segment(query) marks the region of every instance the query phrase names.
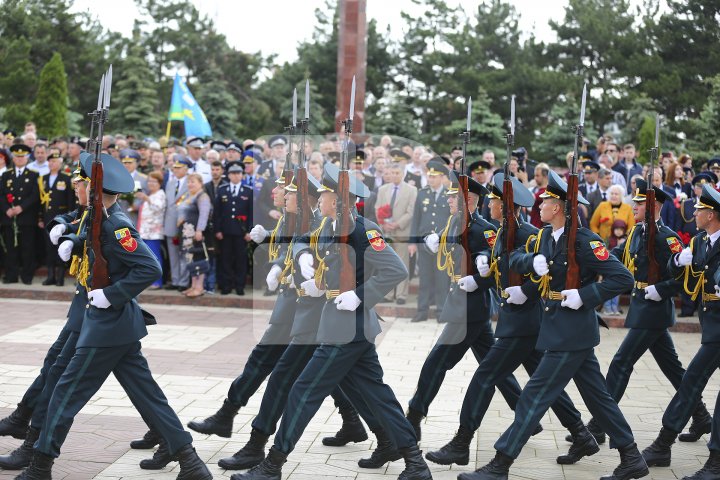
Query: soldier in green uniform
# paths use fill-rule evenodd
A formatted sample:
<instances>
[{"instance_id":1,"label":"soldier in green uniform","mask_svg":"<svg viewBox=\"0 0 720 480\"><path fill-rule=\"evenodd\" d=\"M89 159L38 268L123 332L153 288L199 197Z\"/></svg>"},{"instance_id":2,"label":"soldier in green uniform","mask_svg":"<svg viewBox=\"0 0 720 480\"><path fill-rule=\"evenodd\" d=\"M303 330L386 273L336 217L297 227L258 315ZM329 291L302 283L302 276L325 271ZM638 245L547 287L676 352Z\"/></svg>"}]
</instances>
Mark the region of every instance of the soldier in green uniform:
<instances>
[{"instance_id":1,"label":"soldier in green uniform","mask_svg":"<svg viewBox=\"0 0 720 480\"><path fill-rule=\"evenodd\" d=\"M500 298L498 323L494 334L498 339L490 348L477 369L468 387L463 403L460 416L460 426L454 438L439 450L427 453L426 458L436 463L465 465L469 464L469 447L475 431L479 428L492 399L496 385L523 364L529 376L534 373L542 357L542 353L535 349L542 315L542 308L538 286L527 276L523 277L523 285L513 286L509 284L509 254L516 249L524 250L527 244L535 241L539 229L522 220L520 213L522 207L532 207L535 198L517 178L511 177L515 209L508 220L517 222L514 248L508 253L505 243L506 233L500 228L493 249L479 253L475 260L478 271L475 280L481 288L495 288ZM596 453L600 449L585 427L578 412L567 394L563 392L552 407L559 420L573 434L574 444L568 455L558 458L558 463L567 464L574 463L584 456ZM489 195L489 213L496 222L503 222L503 193L504 173L500 172L494 176Z\"/></svg>"},{"instance_id":2,"label":"soldier in green uniform","mask_svg":"<svg viewBox=\"0 0 720 480\"><path fill-rule=\"evenodd\" d=\"M470 272L463 278L459 273L466 255L460 243L463 228L461 208L467 208L470 216L468 240L471 254L492 250L496 240L496 228L477 213L478 202L488 191L476 181L469 177L469 205L463 207L456 180L446 192L450 209L450 217L436 245L431 237L426 238L429 249L438 253L437 266L450 277L451 283L440 321L447 324L423 365L415 393L409 403L407 418L414 427L417 438L421 439L421 420L427 415L430 404L438 393L447 371L453 368L464 356L470 348L477 360L481 362L495 341L490 318L490 287L480 288L475 279L476 271ZM514 410L521 388L512 374L499 381L498 388L510 407Z\"/></svg>"},{"instance_id":3,"label":"soldier in green uniform","mask_svg":"<svg viewBox=\"0 0 720 480\"><path fill-rule=\"evenodd\" d=\"M58 456L75 416L87 402L99 389L110 374L114 375L146 422L152 425L168 443L171 455L177 456L180 463L179 480L205 480L213 477L192 446L192 437L185 431L160 388L155 381L141 352L140 339L147 335L146 317L134 298L162 274L156 258L140 237L117 203L118 194L134 191L134 182L121 163L108 154L101 154L104 169L103 202L105 217L101 226L101 238L102 252L107 262L110 286L89 291L85 316L73 356L53 390L30 464L18 478L22 480L50 480L53 461ZM87 271L91 272L95 254L88 248ZM93 159L88 156L82 168L86 171L91 171ZM92 285L92 275L86 284Z\"/></svg>"},{"instance_id":4,"label":"soldier in green uniform","mask_svg":"<svg viewBox=\"0 0 720 480\"><path fill-rule=\"evenodd\" d=\"M635 364L649 350L663 373L677 391L680 386L685 370L679 360L668 328L675 324L675 312L674 297L682 283L672 275L668 267L669 258L683 249L683 244L676 233L662 223L660 216L661 206L672 198L663 190L654 186L656 202L655 217L657 229L654 248L657 261L661 269L660 281L652 285L648 285L648 247L644 224L645 218L647 183L639 178L636 183L634 214L636 223L624 244L618 246L610 252L620 259L634 276L635 281L625 325L629 330L611 363L606 378L609 394L619 403L626 389ZM702 434L710 433L712 419L701 401L693 413L693 423L686 437L681 436L683 441L696 441ZM605 435L595 420L591 419L587 427L601 444L605 441Z\"/></svg>"},{"instance_id":5,"label":"soldier in green uniform","mask_svg":"<svg viewBox=\"0 0 720 480\"><path fill-rule=\"evenodd\" d=\"M434 303L436 310L436 318L440 319L449 287L449 279L446 273L437 269L437 255L426 247L425 240L429 235L438 238L449 217L449 209L445 193L447 189L442 183L450 172L442 161L430 161L427 165L427 185L418 191L411 223L409 251L411 255L416 254L419 273L418 302L417 311L411 322L418 322L427 320L431 303Z\"/></svg>"},{"instance_id":6,"label":"soldier in green uniform","mask_svg":"<svg viewBox=\"0 0 720 480\"><path fill-rule=\"evenodd\" d=\"M608 299L630 289L633 284L633 277L617 258L611 255L599 237L585 228L577 230L576 257L580 267L581 289L566 289L567 237L564 233L567 184L551 170L547 189L541 196L543 200L540 212L542 221L547 224L528 247L529 254L516 250L511 256L510 269L522 274L538 275L542 296L546 299L536 348L545 352L540 364L526 385L518 402L513 423L495 443L496 455L488 464L474 472L459 475L458 480L507 480L510 467L521 451L539 420L556 400L570 380L574 380L588 408L611 438L611 447L620 449L621 463L610 476L602 477L602 480L624 480L640 478L649 474L647 466L636 446L630 427L609 392L594 351L600 340L598 320L595 308ZM596 281L598 274L604 276L601 284ZM579 202L587 202L579 196Z\"/></svg>"},{"instance_id":7,"label":"soldier in green uniform","mask_svg":"<svg viewBox=\"0 0 720 480\"><path fill-rule=\"evenodd\" d=\"M233 475L232 480L279 480L282 475L282 467L306 427L325 399L339 384L352 386L370 408L373 415L383 426L405 460L406 467L399 477L408 480L427 480L433 478L422 457L412 428L403 415L402 409L390 387L382 382L383 373L375 349L374 340L381 330L374 306L407 276L407 270L398 256L386 243L377 225L354 213L350 219L337 219L337 205L338 170L326 167L321 188L321 209L329 215L327 223L335 240L332 244L318 241L309 245L297 246L293 253L297 258L303 277L313 279L318 290L323 290L326 298L318 326L316 341L320 345L290 390L283 417L272 447L263 462L243 474ZM351 264L355 267L355 289L340 293L341 246L337 241L337 222L352 220L347 246ZM354 195L349 195L350 206L355 203ZM317 264L313 265L313 256Z\"/></svg>"},{"instance_id":8,"label":"soldier in green uniform","mask_svg":"<svg viewBox=\"0 0 720 480\"><path fill-rule=\"evenodd\" d=\"M695 215L698 228L704 231L693 237L688 247L670 257L668 267L672 275L680 275L686 292L693 297L700 299L699 317L702 328L701 346L688 366L679 388L667 407L662 419L662 427L656 440L642 453L649 466L669 466L671 462L671 447L679 433L685 426L700 402L702 393L710 378L720 367L720 286L720 241L720 193L706 183L695 205ZM711 437L708 446L710 454L705 466L695 474L684 480L715 480L720 478L720 395L718 395L713 416Z\"/></svg>"}]
</instances>

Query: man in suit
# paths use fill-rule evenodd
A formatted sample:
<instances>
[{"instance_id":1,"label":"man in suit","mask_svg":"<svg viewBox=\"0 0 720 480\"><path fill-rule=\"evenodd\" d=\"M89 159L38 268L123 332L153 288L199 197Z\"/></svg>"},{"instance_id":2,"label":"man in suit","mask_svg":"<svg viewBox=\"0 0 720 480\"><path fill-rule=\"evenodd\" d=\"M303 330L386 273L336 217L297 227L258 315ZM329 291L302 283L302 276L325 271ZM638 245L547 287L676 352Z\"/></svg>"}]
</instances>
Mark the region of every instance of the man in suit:
<instances>
[{"instance_id":1,"label":"man in suit","mask_svg":"<svg viewBox=\"0 0 720 480\"><path fill-rule=\"evenodd\" d=\"M220 241L221 251L221 261L224 271L221 291L223 295L229 294L233 287L240 296L245 294L244 290L246 281L248 261L247 242L251 241L249 224L252 218L252 193L251 188L241 185L243 170L242 164L236 163L228 168L229 183L220 187L215 201L213 213L213 223L216 239Z\"/></svg>"},{"instance_id":2,"label":"man in suit","mask_svg":"<svg viewBox=\"0 0 720 480\"><path fill-rule=\"evenodd\" d=\"M41 228L50 223L56 216L69 213L74 205L74 191L72 185L71 177L60 171L63 165L63 158L55 151L48 160L49 168L49 173L41 178L39 185L40 195L40 200L42 208ZM64 263L57 257L57 250L50 240L49 232L45 231L47 277L42 284L64 286L65 268Z\"/></svg>"},{"instance_id":3,"label":"man in suit","mask_svg":"<svg viewBox=\"0 0 720 480\"><path fill-rule=\"evenodd\" d=\"M124 195L118 201L119 205L124 208L128 216L135 226L137 223L138 214L142 201L134 196L134 192L141 191L148 194L147 183L147 175L138 171L138 164L141 158L140 154L136 150L130 149L122 149L120 152L120 160L132 177L135 185L135 189L133 193Z\"/></svg>"},{"instance_id":4,"label":"man in suit","mask_svg":"<svg viewBox=\"0 0 720 480\"><path fill-rule=\"evenodd\" d=\"M409 263L408 243L410 239L411 222L417 196L417 189L403 180L404 170L399 163L393 163L390 167L392 174L392 182L382 186L378 190L377 200L375 204L376 217L381 208L388 205L392 216L384 220L381 225L386 236L392 239L394 250L407 267ZM405 279L396 286L395 293L395 300L398 305L403 305L407 302L409 280Z\"/></svg>"},{"instance_id":5,"label":"man in suit","mask_svg":"<svg viewBox=\"0 0 720 480\"><path fill-rule=\"evenodd\" d=\"M591 160L586 160L582 162L583 174L583 180L579 187L580 192L587 200L591 194L600 188L598 181L598 173L601 168L599 164Z\"/></svg>"},{"instance_id":6,"label":"man in suit","mask_svg":"<svg viewBox=\"0 0 720 480\"><path fill-rule=\"evenodd\" d=\"M164 234L166 237L168 254L171 270L171 281L165 288L169 290L174 290L181 289L189 284L189 275L185 266L186 262L184 256L181 252L179 242L177 237L179 232L177 227L178 213L178 205L183 197L187 192L187 185L186 176L189 169L192 165L190 161L180 156L176 156L172 169L173 176L169 179L165 188L167 203L164 221Z\"/></svg>"},{"instance_id":7,"label":"man in suit","mask_svg":"<svg viewBox=\"0 0 720 480\"><path fill-rule=\"evenodd\" d=\"M670 258L668 265L671 275L680 277L687 293L700 300L699 316L702 329L701 346L688 366L679 388L666 409L662 419L662 427L656 440L642 453L649 466L671 466L671 447L681 431L693 415L710 378L720 367L720 279L720 241L720 194L710 184L705 184L695 206L697 226L702 231L692 238L689 246ZM705 466L693 476L684 478L695 480L714 480L720 475L720 394L714 410L709 447L710 454Z\"/></svg>"},{"instance_id":8,"label":"man in suit","mask_svg":"<svg viewBox=\"0 0 720 480\"><path fill-rule=\"evenodd\" d=\"M609 200L609 194L608 189L613 184L612 179L612 172L608 169L600 168L597 174L599 179L597 181L598 187L588 194L587 200L589 204L587 207L588 211L588 218L592 218L594 211L601 202Z\"/></svg>"},{"instance_id":9,"label":"man in suit","mask_svg":"<svg viewBox=\"0 0 720 480\"><path fill-rule=\"evenodd\" d=\"M192 163L189 169L189 173L199 173L203 178L203 184L211 180L211 169L210 165L202 156L204 144L203 139L196 137L191 137L187 139L186 145L188 154L188 160Z\"/></svg>"},{"instance_id":10,"label":"man in suit","mask_svg":"<svg viewBox=\"0 0 720 480\"><path fill-rule=\"evenodd\" d=\"M26 144L16 144L9 147L13 157L14 168L6 171L0 177L0 228L5 246L5 265L6 269L3 283L18 283L18 274L25 285L31 285L35 266L35 239L40 207L40 200L38 178L38 174L26 168L31 150Z\"/></svg>"}]
</instances>

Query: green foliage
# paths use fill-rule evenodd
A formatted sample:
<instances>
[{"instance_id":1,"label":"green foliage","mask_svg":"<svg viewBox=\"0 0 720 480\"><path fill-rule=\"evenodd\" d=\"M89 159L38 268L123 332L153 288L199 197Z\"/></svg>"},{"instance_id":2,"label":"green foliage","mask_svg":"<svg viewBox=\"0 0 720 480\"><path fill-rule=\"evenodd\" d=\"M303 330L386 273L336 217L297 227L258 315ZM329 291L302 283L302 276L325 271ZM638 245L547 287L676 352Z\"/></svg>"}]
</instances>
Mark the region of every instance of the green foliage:
<instances>
[{"instance_id":1,"label":"green foliage","mask_svg":"<svg viewBox=\"0 0 720 480\"><path fill-rule=\"evenodd\" d=\"M533 149L530 153L530 157L535 160L547 162L550 166L566 166L566 153L573 151L575 142L575 126L579 120L580 106L580 98L573 95L571 101L568 97L564 97L553 106L549 114L548 125L533 145ZM598 134L590 118L594 104L593 100L589 97L586 112L584 131L584 136L591 139L597 138Z\"/></svg>"},{"instance_id":2,"label":"green foliage","mask_svg":"<svg viewBox=\"0 0 720 480\"><path fill-rule=\"evenodd\" d=\"M139 31L136 27L133 33L134 40L128 48L126 56L114 70L115 77L111 102L111 119L108 125L112 131L121 131L141 137L148 135L157 135L160 131L160 117L157 112L159 102L155 85L152 78L152 71L144 55L144 51L139 41Z\"/></svg>"},{"instance_id":3,"label":"green foliage","mask_svg":"<svg viewBox=\"0 0 720 480\"><path fill-rule=\"evenodd\" d=\"M507 133L506 123L496 114L490 110L490 100L484 89L480 89L472 98L471 113L471 141L468 147L468 157L479 157L485 149L492 149L499 159L505 151L501 146L505 144L504 137ZM443 129L443 136L433 143L440 145L440 151L449 151L452 146L460 143L459 133L466 129L467 102L456 102L457 105L453 105L456 119Z\"/></svg>"},{"instance_id":4,"label":"green foliage","mask_svg":"<svg viewBox=\"0 0 720 480\"><path fill-rule=\"evenodd\" d=\"M66 75L62 58L60 54L56 52L41 71L38 90L33 110L33 119L40 134L47 137L54 137L67 134L68 126L67 110L68 98Z\"/></svg>"},{"instance_id":5,"label":"green foliage","mask_svg":"<svg viewBox=\"0 0 720 480\"><path fill-rule=\"evenodd\" d=\"M196 99L203 110L210 124L215 137L230 138L234 138L237 125L238 103L237 99L230 93L227 83L224 79L219 68L214 65L200 73L196 94Z\"/></svg>"},{"instance_id":6,"label":"green foliage","mask_svg":"<svg viewBox=\"0 0 720 480\"><path fill-rule=\"evenodd\" d=\"M698 118L692 120L691 125L694 131L694 135L688 139L688 145L696 160L706 161L720 152L720 75L717 75L708 82L712 89L702 110Z\"/></svg>"},{"instance_id":7,"label":"green foliage","mask_svg":"<svg viewBox=\"0 0 720 480\"><path fill-rule=\"evenodd\" d=\"M31 120L33 99L37 89L37 79L30 61L30 54L31 44L25 37L21 37L8 44L6 49L0 53L0 64L2 68L0 78L0 101L5 109L3 120L7 125L17 130L23 128L25 123Z\"/></svg>"},{"instance_id":8,"label":"green foliage","mask_svg":"<svg viewBox=\"0 0 720 480\"><path fill-rule=\"evenodd\" d=\"M638 134L638 144L637 148L638 152L638 159L642 164L647 163L650 159L649 150L654 147L655 141L655 117L645 116Z\"/></svg>"}]
</instances>

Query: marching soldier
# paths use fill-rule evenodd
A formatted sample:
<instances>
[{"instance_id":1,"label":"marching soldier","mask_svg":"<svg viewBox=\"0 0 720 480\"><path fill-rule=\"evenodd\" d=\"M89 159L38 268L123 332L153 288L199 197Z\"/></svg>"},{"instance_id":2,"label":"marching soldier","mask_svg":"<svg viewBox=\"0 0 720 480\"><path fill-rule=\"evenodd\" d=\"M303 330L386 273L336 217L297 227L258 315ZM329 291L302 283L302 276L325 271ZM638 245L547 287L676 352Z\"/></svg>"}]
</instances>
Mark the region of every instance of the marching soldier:
<instances>
[{"instance_id":1,"label":"marching soldier","mask_svg":"<svg viewBox=\"0 0 720 480\"><path fill-rule=\"evenodd\" d=\"M52 468L77 413L99 389L112 372L144 419L152 419L152 423L168 444L170 454L178 456L181 469L178 478L185 480L210 480L212 476L193 448L191 435L185 431L162 391L155 381L141 352L140 339L147 335L146 324L154 324L154 319L144 314L134 298L161 275L161 269L154 255L144 243L130 221L117 204L117 194L134 191L134 182L121 163L109 155L103 153L101 158L104 168L103 191L103 206L107 216L102 223L102 253L107 261L110 283L108 287L89 291L85 315L74 354L59 379L52 393L30 464L19 478L27 480L50 480ZM94 255L90 249L87 258L83 257L80 276L88 275L86 285L92 285L92 266ZM91 171L93 159L88 155L83 166L84 171Z\"/></svg>"},{"instance_id":2,"label":"marching soldier","mask_svg":"<svg viewBox=\"0 0 720 480\"><path fill-rule=\"evenodd\" d=\"M449 216L449 210L444 183L449 173L448 169L441 161L430 161L427 166L427 185L419 190L415 204L411 226L409 251L410 255L416 255L419 272L419 284L417 312L411 321L418 322L427 320L431 302L436 306L436 318L440 319L449 286L449 279L446 273L437 269L437 255L426 248L425 239L429 236L438 236L445 225Z\"/></svg>"},{"instance_id":3,"label":"marching soldier","mask_svg":"<svg viewBox=\"0 0 720 480\"><path fill-rule=\"evenodd\" d=\"M642 454L649 466L669 466L671 462L671 446L700 404L702 393L712 375L720 366L720 286L720 269L720 194L710 184L705 184L695 206L697 227L703 231L693 237L688 247L670 257L668 267L672 275L681 276L686 293L700 299L699 317L702 328L701 346L688 367L675 395L667 407L662 419L662 427L657 438ZM720 395L714 411L711 437L708 446L710 454L705 465L700 471L684 480L713 480L720 477Z\"/></svg>"},{"instance_id":4,"label":"marching soldier","mask_svg":"<svg viewBox=\"0 0 720 480\"><path fill-rule=\"evenodd\" d=\"M362 394L374 417L387 426L389 435L405 460L406 467L399 477L408 480L427 480L433 478L420 453L412 427L403 416L402 409L390 387L382 382L382 372L373 341L381 331L374 306L401 281L407 276L407 270L400 259L386 243L378 226L360 216L352 215L351 219L337 219L338 185L338 171L326 167L321 192L321 204L328 203L327 215L336 239L338 222L353 220L348 238L349 256L355 259L355 289L340 293L340 276L342 256L339 248L322 249L316 244L294 250L304 278L314 279L316 289L325 291L326 300L319 323L316 342L320 343L309 362L290 390L283 417L272 447L264 460L246 473L233 475L232 480L273 480L281 477L283 466L306 427L325 399L342 381L354 385ZM355 197L351 194L349 199L341 199L354 205ZM312 257L317 261L317 268L313 267Z\"/></svg>"},{"instance_id":5,"label":"marching soldier","mask_svg":"<svg viewBox=\"0 0 720 480\"><path fill-rule=\"evenodd\" d=\"M58 152L53 152L48 159L50 173L42 177L39 182L40 203L42 207L41 229L50 224L56 216L69 213L73 205L75 196L71 178L60 171L63 165L63 160ZM56 246L52 244L49 232L45 235L46 251L47 277L42 285L64 285L65 269L64 263L58 258Z\"/></svg>"},{"instance_id":6,"label":"marching soldier","mask_svg":"<svg viewBox=\"0 0 720 480\"><path fill-rule=\"evenodd\" d=\"M656 200L655 219L657 226L654 249L661 271L660 281L652 285L648 285L649 256L644 224L645 218L647 182L638 178L634 199L635 204L634 211L636 224L630 232L625 243L615 248L611 253L620 259L635 277L635 284L625 325L629 330L611 363L606 378L609 393L618 404L627 387L634 366L646 351L650 350L660 369L676 390L680 387L685 370L679 360L668 328L675 324L675 314L674 297L681 284L671 273L668 267L668 258L682 251L684 245L676 233L662 223L660 212L663 204L673 199L663 190L654 186ZM703 403L699 402L693 413L693 421L689 433L681 436L681 441L697 441L704 433L710 433L712 419ZM588 427L600 444L605 442L605 435L595 420L591 418Z\"/></svg>"},{"instance_id":7,"label":"marching soldier","mask_svg":"<svg viewBox=\"0 0 720 480\"><path fill-rule=\"evenodd\" d=\"M3 284L18 283L18 275L23 283L29 286L32 282L34 271L35 242L37 225L40 211L39 178L38 174L26 168L31 150L26 144L15 144L10 147L13 158L13 168L5 171L0 177L0 228L5 251L5 265L6 269Z\"/></svg>"},{"instance_id":8,"label":"marching soldier","mask_svg":"<svg viewBox=\"0 0 720 480\"><path fill-rule=\"evenodd\" d=\"M492 173L490 163L484 160L478 160L471 163L467 168L467 175L483 186L487 191L489 188ZM479 206L479 212L481 216L492 224L497 228L499 225L491 217L489 213L489 200L486 196L482 196L478 204Z\"/></svg>"},{"instance_id":9,"label":"marching soldier","mask_svg":"<svg viewBox=\"0 0 720 480\"><path fill-rule=\"evenodd\" d=\"M439 238L430 236L425 241L429 249L438 253L437 266L450 277L451 283L440 321L447 324L423 365L415 393L409 403L407 418L414 427L417 438L421 440L421 421L427 414L431 403L439 391L447 371L455 367L470 348L479 363L495 341L489 314L490 296L488 288L479 289L474 277L478 272L470 272L464 277L458 274L466 255L460 243L460 236L464 228L469 228L468 240L471 253L492 250L496 240L496 228L482 218L476 211L479 199L489 192L477 182L469 177L469 205L463 205L457 181L447 190L450 217ZM507 403L514 409L521 390L514 376L509 375L497 386ZM459 208L468 208L471 223L466 227L461 225L463 216ZM541 429L538 424L538 434Z\"/></svg>"},{"instance_id":10,"label":"marching soldier","mask_svg":"<svg viewBox=\"0 0 720 480\"><path fill-rule=\"evenodd\" d=\"M221 261L224 270L221 291L223 295L229 294L234 286L237 295L243 296L246 281L248 261L246 255L247 243L250 239L248 226L252 219L252 196L251 189L241 184L243 171L243 164L235 163L228 170L229 183L219 187L213 211L213 225L216 237L221 243Z\"/></svg>"},{"instance_id":11,"label":"marching soldier","mask_svg":"<svg viewBox=\"0 0 720 480\"><path fill-rule=\"evenodd\" d=\"M536 199L516 177L511 177L513 193L514 211L507 213L509 222L517 222L514 249L506 251L505 238L506 233L501 228L491 250L480 252L475 261L479 275L474 277L481 288L496 288L500 298L498 322L495 335L498 339L491 347L477 369L469 385L462 405L459 428L454 438L439 450L427 453L426 458L436 463L446 465L450 464L467 465L469 461L469 447L475 432L479 428L492 399L496 385L523 364L529 376L534 373L542 358L543 353L535 349L542 315L542 305L537 284L527 277L523 277L523 285L511 286L509 282L510 273L507 258L516 248L524 251L527 244L534 241L538 233L537 228L523 221L520 213L522 207L531 207ZM585 427L579 413L566 393L562 392L552 408L562 425L572 432L574 443L568 454L556 459L559 464L571 464L599 451L597 444ZM490 214L498 223L503 221L503 194L504 172L495 174L488 197Z\"/></svg>"},{"instance_id":12,"label":"marching soldier","mask_svg":"<svg viewBox=\"0 0 720 480\"><path fill-rule=\"evenodd\" d=\"M507 480L510 467L531 435L534 428L550 406L554 403L570 380L574 380L588 408L611 438L611 447L620 449L621 463L610 476L602 477L602 480L626 480L640 478L649 474L647 466L636 446L630 427L609 393L593 350L600 340L598 320L595 308L608 299L630 289L633 283L632 276L617 258L611 255L598 236L583 227L577 231L576 253L582 281L581 289L566 289L567 251L564 232L567 185L555 172L550 171L549 185L542 195L541 220L548 224L528 247L529 254L517 251L512 254L510 268L518 273L538 275L542 295L546 300L536 348L545 352L540 364L526 385L518 402L513 423L495 443L496 455L488 464L474 472L459 475L458 480ZM602 284L595 281L597 275L603 275ZM579 203L586 203L585 198L579 197Z\"/></svg>"}]
</instances>

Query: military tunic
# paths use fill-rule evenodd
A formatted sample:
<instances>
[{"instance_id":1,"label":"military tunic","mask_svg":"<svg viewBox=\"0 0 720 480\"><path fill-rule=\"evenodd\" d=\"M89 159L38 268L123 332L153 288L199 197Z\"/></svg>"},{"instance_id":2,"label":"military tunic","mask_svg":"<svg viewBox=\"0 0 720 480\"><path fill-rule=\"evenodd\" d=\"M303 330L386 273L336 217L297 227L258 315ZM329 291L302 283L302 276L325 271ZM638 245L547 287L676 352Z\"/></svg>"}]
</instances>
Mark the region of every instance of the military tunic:
<instances>
[{"instance_id":1,"label":"military tunic","mask_svg":"<svg viewBox=\"0 0 720 480\"><path fill-rule=\"evenodd\" d=\"M526 385L518 402L513 423L495 443L496 450L516 459L539 420L556 400L570 380L574 380L589 410L604 431L610 435L611 447L624 448L634 443L632 432L616 403L609 394L594 351L600 340L598 320L595 308L607 300L631 288L633 283L632 276L617 258L611 255L599 237L585 228L580 228L576 235L576 255L580 269L581 287L577 290L584 304L577 310L561 306L561 291L565 290L567 255L565 234L555 243L551 226L544 227L534 242L541 242L537 249L531 241L527 254L517 250L512 254L510 268L520 273L534 275L533 260L536 254L543 254L548 261L549 273L540 279L541 292L546 299L536 348L546 351L536 370ZM603 276L602 284L595 281L597 274Z\"/></svg>"},{"instance_id":2,"label":"military tunic","mask_svg":"<svg viewBox=\"0 0 720 480\"><path fill-rule=\"evenodd\" d=\"M448 322L423 365L415 393L409 403L409 407L416 412L427 415L430 404L438 393L447 372L455 366L470 348L478 361L481 362L495 341L490 319L490 294L487 286L469 293L459 288L458 283L461 267L466 259L460 240L460 236L462 232L460 215L450 217L441 237L438 263L451 279L448 296L442 311L441 321ZM470 218L468 240L473 260L477 253L491 251L496 239L496 228L475 212ZM510 407L514 409L521 390L514 376L511 374L498 383L498 388ZM480 278L473 261L472 273L477 283Z\"/></svg>"},{"instance_id":3,"label":"military tunic","mask_svg":"<svg viewBox=\"0 0 720 480\"><path fill-rule=\"evenodd\" d=\"M38 179L38 174L25 167L19 177L15 168L8 169L0 175L0 229L5 252L5 263L4 282L9 283L16 283L19 276L23 283L28 284L32 282L35 266L35 240L40 208L40 201ZM6 211L15 206L19 206L23 209L21 213L11 218L6 215Z\"/></svg>"}]
</instances>

